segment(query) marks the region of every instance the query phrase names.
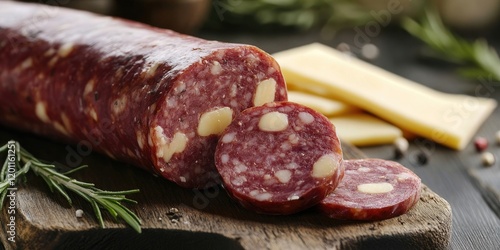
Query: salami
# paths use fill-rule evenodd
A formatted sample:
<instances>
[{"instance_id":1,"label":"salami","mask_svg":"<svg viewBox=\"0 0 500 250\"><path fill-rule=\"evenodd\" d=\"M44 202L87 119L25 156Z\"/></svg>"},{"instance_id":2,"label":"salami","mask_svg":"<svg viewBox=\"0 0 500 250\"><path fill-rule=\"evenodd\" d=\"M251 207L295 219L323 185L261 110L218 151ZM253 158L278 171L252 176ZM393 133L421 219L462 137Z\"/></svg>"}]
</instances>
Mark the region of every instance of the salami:
<instances>
[{"instance_id":1,"label":"salami","mask_svg":"<svg viewBox=\"0 0 500 250\"><path fill-rule=\"evenodd\" d=\"M81 148L81 152L94 151L101 152L115 159L145 168L184 187L193 188L203 188L215 184L213 179L217 176L213 157L219 134L241 110L273 101L286 100L286 88L278 65L270 55L253 46L209 41L129 21L72 10L42 5L0 1L0 123L9 126L60 140L69 141Z\"/></svg>"},{"instance_id":2,"label":"salami","mask_svg":"<svg viewBox=\"0 0 500 250\"><path fill-rule=\"evenodd\" d=\"M333 125L327 118L313 110L304 106L289 102L276 102L257 107L250 108L242 112L224 131L217 146L215 158L217 168L222 178L224 187L230 195L236 199L242 206L259 213L274 214L290 214L298 212L316 204L335 188L343 175L342 158L342 150Z\"/></svg>"},{"instance_id":3,"label":"salami","mask_svg":"<svg viewBox=\"0 0 500 250\"><path fill-rule=\"evenodd\" d=\"M360 160L346 160L342 163L345 165L345 175L338 187L321 202L318 206L327 216L337 219L350 220L382 220L398 216L407 212L419 200L421 189L421 182L420 178L408 169L396 162L379 159L362 159Z\"/></svg>"}]
</instances>

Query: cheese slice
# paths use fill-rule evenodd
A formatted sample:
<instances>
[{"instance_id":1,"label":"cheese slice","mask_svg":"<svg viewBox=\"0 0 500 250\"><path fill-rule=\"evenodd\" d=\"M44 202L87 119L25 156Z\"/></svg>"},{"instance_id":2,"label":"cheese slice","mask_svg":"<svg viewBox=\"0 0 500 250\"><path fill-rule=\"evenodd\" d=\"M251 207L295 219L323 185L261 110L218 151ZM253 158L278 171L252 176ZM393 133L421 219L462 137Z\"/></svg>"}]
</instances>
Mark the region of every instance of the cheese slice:
<instances>
[{"instance_id":1,"label":"cheese slice","mask_svg":"<svg viewBox=\"0 0 500 250\"><path fill-rule=\"evenodd\" d=\"M292 102L298 103L311 108L319 112L328 117L337 116L342 114L351 113L358 111L359 109L351 105L331 99L326 98L315 95L297 91L288 91L288 100Z\"/></svg>"},{"instance_id":2,"label":"cheese slice","mask_svg":"<svg viewBox=\"0 0 500 250\"><path fill-rule=\"evenodd\" d=\"M344 54L332 48L319 44L311 44L275 54L274 56L280 65L288 84L299 83L306 83L314 88L323 88L327 96L361 108L382 118L403 129L455 149L463 149L467 144L480 126L496 107L497 103L492 99L442 93L406 79L360 60Z\"/></svg>"},{"instance_id":3,"label":"cheese slice","mask_svg":"<svg viewBox=\"0 0 500 250\"><path fill-rule=\"evenodd\" d=\"M384 121L372 115L363 113L357 113L353 114L349 114L329 119L335 126L338 137L342 140L350 143L356 146L369 146L387 144L393 143L395 139L403 136L402 132L399 128Z\"/></svg>"}]
</instances>

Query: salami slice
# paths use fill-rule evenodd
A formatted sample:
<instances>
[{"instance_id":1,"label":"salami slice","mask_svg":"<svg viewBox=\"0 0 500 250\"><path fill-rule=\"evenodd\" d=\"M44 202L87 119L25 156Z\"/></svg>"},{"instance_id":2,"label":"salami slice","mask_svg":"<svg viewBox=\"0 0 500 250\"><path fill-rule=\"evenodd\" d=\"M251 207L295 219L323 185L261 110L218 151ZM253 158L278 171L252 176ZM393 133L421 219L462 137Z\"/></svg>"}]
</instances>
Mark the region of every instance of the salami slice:
<instances>
[{"instance_id":1,"label":"salami slice","mask_svg":"<svg viewBox=\"0 0 500 250\"><path fill-rule=\"evenodd\" d=\"M342 163L345 165L345 175L338 187L321 202L318 206L325 214L332 218L347 220L382 220L398 216L405 213L416 204L420 196L421 188L421 182L420 178L408 169L396 162L379 159L363 159L359 160L347 160Z\"/></svg>"},{"instance_id":2,"label":"salami slice","mask_svg":"<svg viewBox=\"0 0 500 250\"><path fill-rule=\"evenodd\" d=\"M277 102L247 109L240 114L223 133L216 150L216 166L222 178L224 187L230 195L236 199L242 206L259 213L276 214L290 214L298 212L316 204L335 188L343 175L342 158L342 153L339 140L336 135L334 127L327 118L313 110L304 106L289 102Z\"/></svg>"},{"instance_id":3,"label":"salami slice","mask_svg":"<svg viewBox=\"0 0 500 250\"><path fill-rule=\"evenodd\" d=\"M69 141L81 148L78 152L97 151L119 160L146 168L184 187L201 188L214 184L213 178L217 176L213 157L219 134L241 110L273 101L286 100L286 88L278 65L271 56L254 46L208 41L129 21L51 6L4 1L0 1L0 124L50 137Z\"/></svg>"}]
</instances>

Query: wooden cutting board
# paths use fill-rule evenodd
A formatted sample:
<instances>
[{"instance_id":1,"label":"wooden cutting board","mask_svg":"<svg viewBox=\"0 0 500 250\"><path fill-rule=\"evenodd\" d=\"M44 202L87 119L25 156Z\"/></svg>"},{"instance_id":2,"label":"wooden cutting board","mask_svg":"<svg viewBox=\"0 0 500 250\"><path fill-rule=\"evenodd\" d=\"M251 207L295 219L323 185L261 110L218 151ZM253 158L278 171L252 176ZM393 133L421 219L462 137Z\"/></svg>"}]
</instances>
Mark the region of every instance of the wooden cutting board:
<instances>
[{"instance_id":1,"label":"wooden cutting board","mask_svg":"<svg viewBox=\"0 0 500 250\"><path fill-rule=\"evenodd\" d=\"M215 249L445 249L449 244L451 232L451 208L445 200L424 185L421 200L406 214L389 220L370 222L354 222L333 220L323 216L313 209L292 216L268 216L256 214L241 208L228 197L223 189L219 187L204 191L179 188L174 184L134 167L119 163L97 154L92 154L83 158L82 164L89 164L88 168L73 174L79 180L95 183L99 188L107 190L122 190L140 188L141 193L128 196L138 201L138 204L129 206L142 220L143 233L139 234L121 223L116 223L108 213L104 214L107 229L101 229L96 222L91 207L83 200L73 195L73 206L69 206L61 196L52 194L42 181L32 174L29 175L27 184L18 185L16 212L16 243L7 240L6 226L9 217L5 208L1 214L2 229L0 233L1 241L6 249ZM29 135L17 133L0 128L0 141L2 145L10 139L19 140L24 147L39 158L61 162L68 156L67 146ZM345 158L363 158L362 154L356 148L343 144ZM74 212L82 208L85 212L82 218L77 218Z\"/></svg>"}]
</instances>

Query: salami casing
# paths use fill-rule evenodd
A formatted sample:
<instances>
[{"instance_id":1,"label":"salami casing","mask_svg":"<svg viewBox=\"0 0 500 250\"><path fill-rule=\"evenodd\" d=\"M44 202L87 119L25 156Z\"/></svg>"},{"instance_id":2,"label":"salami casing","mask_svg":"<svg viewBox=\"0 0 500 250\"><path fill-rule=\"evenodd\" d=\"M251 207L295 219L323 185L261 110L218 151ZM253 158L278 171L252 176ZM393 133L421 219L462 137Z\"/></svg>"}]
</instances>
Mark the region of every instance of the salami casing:
<instances>
[{"instance_id":1,"label":"salami casing","mask_svg":"<svg viewBox=\"0 0 500 250\"><path fill-rule=\"evenodd\" d=\"M421 190L421 182L420 178L408 169L396 162L379 159L361 159L359 160L346 160L342 163L345 165L345 173L344 177L337 188L322 201L318 206L327 216L337 219L350 220L382 220L398 216L405 213L416 204L419 199Z\"/></svg>"},{"instance_id":2,"label":"salami casing","mask_svg":"<svg viewBox=\"0 0 500 250\"><path fill-rule=\"evenodd\" d=\"M118 160L146 168L184 187L202 188L215 183L212 179L216 174L213 157L219 134L241 110L273 101L286 100L286 88L279 67L270 55L253 46L208 41L137 23L78 11L35 4L0 1L0 123L9 126L46 136L65 140L89 149L98 151Z\"/></svg>"},{"instance_id":3,"label":"salami casing","mask_svg":"<svg viewBox=\"0 0 500 250\"><path fill-rule=\"evenodd\" d=\"M222 178L224 187L230 195L236 199L242 206L259 213L276 214L290 214L298 212L318 203L337 186L344 173L342 165L342 150L333 125L327 118L313 110L304 106L289 102L276 102L257 107L250 108L242 112L226 129L222 135L216 150L216 166Z\"/></svg>"}]
</instances>

